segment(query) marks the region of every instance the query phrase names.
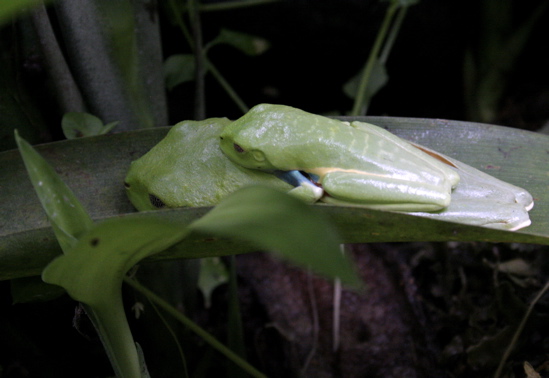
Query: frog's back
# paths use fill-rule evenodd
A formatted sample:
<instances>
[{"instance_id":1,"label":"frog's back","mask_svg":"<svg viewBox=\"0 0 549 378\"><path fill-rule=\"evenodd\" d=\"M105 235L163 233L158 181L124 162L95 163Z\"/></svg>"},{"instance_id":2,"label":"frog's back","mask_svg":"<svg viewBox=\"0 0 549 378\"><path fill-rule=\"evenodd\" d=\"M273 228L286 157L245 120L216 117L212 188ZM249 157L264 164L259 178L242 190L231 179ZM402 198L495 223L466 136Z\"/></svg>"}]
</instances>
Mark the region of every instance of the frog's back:
<instances>
[{"instance_id":1,"label":"frog's back","mask_svg":"<svg viewBox=\"0 0 549 378\"><path fill-rule=\"evenodd\" d=\"M281 170L313 170L321 168L362 171L369 174L407 176L424 166L425 154L414 148L407 142L376 126L363 123L350 123L313 114L294 108L282 105L262 104L254 107L245 115L227 127L228 134L237 134L239 138L234 141L246 149L261 151L273 166Z\"/></svg>"},{"instance_id":2,"label":"frog's back","mask_svg":"<svg viewBox=\"0 0 549 378\"><path fill-rule=\"evenodd\" d=\"M244 116L228 127L237 130L240 137L249 142L249 146L262 151L271 159L275 160L284 157L287 162L295 158L297 165L307 166L320 164L355 166L361 159L353 159L366 151L368 139L368 133L355 129L347 123L334 119L309 113L298 109L282 105L262 104L254 107ZM282 161L277 164L284 169Z\"/></svg>"}]
</instances>

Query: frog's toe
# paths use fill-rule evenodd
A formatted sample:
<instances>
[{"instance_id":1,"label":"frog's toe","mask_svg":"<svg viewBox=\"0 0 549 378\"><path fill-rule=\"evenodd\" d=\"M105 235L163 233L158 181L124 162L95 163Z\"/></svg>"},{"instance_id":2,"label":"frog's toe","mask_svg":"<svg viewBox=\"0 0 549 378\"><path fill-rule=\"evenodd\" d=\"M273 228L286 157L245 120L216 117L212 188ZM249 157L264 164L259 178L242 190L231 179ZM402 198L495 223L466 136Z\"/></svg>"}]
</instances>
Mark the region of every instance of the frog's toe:
<instances>
[{"instance_id":1,"label":"frog's toe","mask_svg":"<svg viewBox=\"0 0 549 378\"><path fill-rule=\"evenodd\" d=\"M516 192L515 199L516 202L524 207L526 211L530 211L533 208L534 204L533 198L529 192L528 194L528 192L524 190L517 193Z\"/></svg>"},{"instance_id":2,"label":"frog's toe","mask_svg":"<svg viewBox=\"0 0 549 378\"><path fill-rule=\"evenodd\" d=\"M507 229L510 231L515 231L525 227L527 227L531 225L531 221L530 219L526 219L521 222L514 225L510 228Z\"/></svg>"},{"instance_id":3,"label":"frog's toe","mask_svg":"<svg viewBox=\"0 0 549 378\"><path fill-rule=\"evenodd\" d=\"M313 184L305 184L298 186L288 192L290 194L308 203L313 203L319 200L323 196L324 192L322 188L317 186Z\"/></svg>"},{"instance_id":4,"label":"frog's toe","mask_svg":"<svg viewBox=\"0 0 549 378\"><path fill-rule=\"evenodd\" d=\"M531 225L531 221L529 217L527 209L521 204L499 204L497 212L486 217L483 225L487 227L511 231L515 231Z\"/></svg>"}]
</instances>

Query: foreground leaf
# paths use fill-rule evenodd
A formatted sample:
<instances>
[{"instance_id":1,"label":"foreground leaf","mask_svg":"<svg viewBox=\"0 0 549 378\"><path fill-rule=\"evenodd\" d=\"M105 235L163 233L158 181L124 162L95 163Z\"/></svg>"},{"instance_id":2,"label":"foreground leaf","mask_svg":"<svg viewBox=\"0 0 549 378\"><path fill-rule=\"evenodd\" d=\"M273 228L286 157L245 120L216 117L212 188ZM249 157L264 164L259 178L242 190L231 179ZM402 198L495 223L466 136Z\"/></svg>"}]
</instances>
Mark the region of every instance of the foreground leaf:
<instances>
[{"instance_id":1,"label":"foreground leaf","mask_svg":"<svg viewBox=\"0 0 549 378\"><path fill-rule=\"evenodd\" d=\"M135 344L124 311L121 288L123 278L128 270L139 261L149 255L160 252L168 246L185 237L188 231L176 223L161 222L156 218L150 217L141 219L122 218L103 222L92 229L80 238L70 253L56 258L43 271L42 278L45 282L63 287L73 299L83 303L91 310L87 312L98 331L117 376L124 377L141 377L143 373Z\"/></svg>"},{"instance_id":2,"label":"foreground leaf","mask_svg":"<svg viewBox=\"0 0 549 378\"><path fill-rule=\"evenodd\" d=\"M314 271L332 277L338 277L345 283L359 287L359 281L349 262L340 252L339 246L341 242L325 218L313 208L283 192L267 187L253 186L239 190L228 197L203 217L192 224L189 229L209 234L225 236L251 242L259 249L274 251L289 260L302 266L309 267Z\"/></svg>"},{"instance_id":3,"label":"foreground leaf","mask_svg":"<svg viewBox=\"0 0 549 378\"><path fill-rule=\"evenodd\" d=\"M59 243L64 252L67 253L75 243L77 238L83 233L92 227L93 222L84 208L67 185L61 179L52 167L23 139L19 137L16 130L15 135L18 146L30 179L44 210L51 221Z\"/></svg>"}]
</instances>

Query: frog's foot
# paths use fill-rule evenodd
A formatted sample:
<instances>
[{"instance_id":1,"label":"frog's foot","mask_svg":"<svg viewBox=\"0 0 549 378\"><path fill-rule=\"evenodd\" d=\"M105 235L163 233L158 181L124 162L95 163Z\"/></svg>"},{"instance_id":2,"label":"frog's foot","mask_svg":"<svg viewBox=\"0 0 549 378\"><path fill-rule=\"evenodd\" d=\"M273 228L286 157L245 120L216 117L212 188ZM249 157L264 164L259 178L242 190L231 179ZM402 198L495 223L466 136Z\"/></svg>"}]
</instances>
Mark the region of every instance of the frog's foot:
<instances>
[{"instance_id":1,"label":"frog's foot","mask_svg":"<svg viewBox=\"0 0 549 378\"><path fill-rule=\"evenodd\" d=\"M305 183L289 191L288 193L308 203L313 203L319 200L324 194L324 190L320 187L317 186L312 183Z\"/></svg>"},{"instance_id":2,"label":"frog's foot","mask_svg":"<svg viewBox=\"0 0 549 378\"><path fill-rule=\"evenodd\" d=\"M426 212L412 213L419 216L448 221L509 231L515 231L530 225L531 221L528 214L528 210L524 208L522 204L496 201L486 201L483 199L458 198L453 200L449 207L441 211L430 213Z\"/></svg>"},{"instance_id":3,"label":"frog's foot","mask_svg":"<svg viewBox=\"0 0 549 378\"><path fill-rule=\"evenodd\" d=\"M322 186L327 195L321 200L330 203L352 204L380 210L412 212L425 211L439 211L449 206L452 200L452 190L451 183L447 182L439 186L417 182L407 181L389 176L378 175L365 172L358 173L353 171L339 170L334 169L323 176Z\"/></svg>"},{"instance_id":4,"label":"frog's foot","mask_svg":"<svg viewBox=\"0 0 549 378\"><path fill-rule=\"evenodd\" d=\"M313 203L319 200L324 194L324 190L314 182L311 181L317 178L302 172L295 170L290 171L275 171L275 175L291 185L296 187L288 192L290 194L308 203Z\"/></svg>"},{"instance_id":5,"label":"frog's foot","mask_svg":"<svg viewBox=\"0 0 549 378\"><path fill-rule=\"evenodd\" d=\"M515 202L523 206L526 211L530 211L533 207L534 205L533 198L530 193L523 189L515 193Z\"/></svg>"}]
</instances>

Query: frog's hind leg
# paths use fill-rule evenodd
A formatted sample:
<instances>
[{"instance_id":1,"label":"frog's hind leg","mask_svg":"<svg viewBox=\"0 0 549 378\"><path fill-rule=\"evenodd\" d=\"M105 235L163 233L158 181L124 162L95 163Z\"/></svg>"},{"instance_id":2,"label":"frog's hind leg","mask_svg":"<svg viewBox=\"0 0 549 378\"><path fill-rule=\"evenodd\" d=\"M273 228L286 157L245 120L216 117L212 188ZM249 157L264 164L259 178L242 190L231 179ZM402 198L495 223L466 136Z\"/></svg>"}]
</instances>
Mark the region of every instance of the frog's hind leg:
<instances>
[{"instance_id":1,"label":"frog's hind leg","mask_svg":"<svg viewBox=\"0 0 549 378\"><path fill-rule=\"evenodd\" d=\"M456 167L462 180L454 194L458 196L466 192L468 197L475 197L482 198L487 202L504 198L502 197L512 196L513 200L507 202L514 202L520 205L528 212L533 208L534 204L533 197L527 190L496 178L466 164L460 161L447 156L420 145L412 144L416 147L432 155L437 154L440 160L445 160L452 166Z\"/></svg>"},{"instance_id":2,"label":"frog's hind leg","mask_svg":"<svg viewBox=\"0 0 549 378\"><path fill-rule=\"evenodd\" d=\"M385 141L390 144L397 146L401 149L423 160L423 164L427 167L431 167L432 169L441 170L448 181L452 184L452 188L455 188L458 184L460 179L457 168L453 163L452 159L448 159L443 155L437 152L408 141L399 137L384 129L378 126L367 123L355 121L350 124L350 126L365 133Z\"/></svg>"},{"instance_id":3,"label":"frog's hind leg","mask_svg":"<svg viewBox=\"0 0 549 378\"><path fill-rule=\"evenodd\" d=\"M442 187L380 175L342 171L334 171L325 175L321 183L326 195L321 199L326 203L354 204L376 209L396 211L437 211L445 208L450 204L452 187L448 184Z\"/></svg>"}]
</instances>

